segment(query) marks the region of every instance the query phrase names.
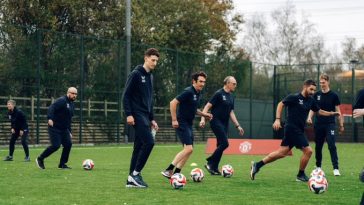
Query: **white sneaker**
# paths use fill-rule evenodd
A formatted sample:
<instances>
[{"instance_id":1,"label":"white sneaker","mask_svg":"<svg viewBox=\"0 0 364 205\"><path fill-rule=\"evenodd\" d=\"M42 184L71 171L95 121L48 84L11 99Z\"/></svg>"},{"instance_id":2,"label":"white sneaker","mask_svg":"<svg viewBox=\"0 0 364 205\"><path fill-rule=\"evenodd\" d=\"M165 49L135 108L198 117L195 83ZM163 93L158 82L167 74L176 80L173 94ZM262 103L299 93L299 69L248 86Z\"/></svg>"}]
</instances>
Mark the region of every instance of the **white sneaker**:
<instances>
[{"instance_id":1,"label":"white sneaker","mask_svg":"<svg viewBox=\"0 0 364 205\"><path fill-rule=\"evenodd\" d=\"M339 169L335 169L333 170L334 176L340 176L341 175Z\"/></svg>"}]
</instances>

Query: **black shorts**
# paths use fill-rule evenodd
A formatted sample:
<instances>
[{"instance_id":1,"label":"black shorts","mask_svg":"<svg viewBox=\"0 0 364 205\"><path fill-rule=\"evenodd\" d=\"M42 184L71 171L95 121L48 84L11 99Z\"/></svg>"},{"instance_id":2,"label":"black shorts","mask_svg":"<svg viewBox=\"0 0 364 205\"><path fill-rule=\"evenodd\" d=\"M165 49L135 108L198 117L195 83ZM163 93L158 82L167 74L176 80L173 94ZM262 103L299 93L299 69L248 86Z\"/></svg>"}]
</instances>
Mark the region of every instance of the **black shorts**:
<instances>
[{"instance_id":1,"label":"black shorts","mask_svg":"<svg viewBox=\"0 0 364 205\"><path fill-rule=\"evenodd\" d=\"M290 149L294 147L295 147L298 149L302 149L309 146L309 143L307 139L304 135L304 132L301 130L293 126L286 125L284 131L284 138L282 139L281 146L289 146Z\"/></svg>"},{"instance_id":2,"label":"black shorts","mask_svg":"<svg viewBox=\"0 0 364 205\"><path fill-rule=\"evenodd\" d=\"M179 123L179 127L176 130L178 136L182 144L187 145L193 145L194 138L192 130L192 125L191 125L187 123Z\"/></svg>"}]
</instances>

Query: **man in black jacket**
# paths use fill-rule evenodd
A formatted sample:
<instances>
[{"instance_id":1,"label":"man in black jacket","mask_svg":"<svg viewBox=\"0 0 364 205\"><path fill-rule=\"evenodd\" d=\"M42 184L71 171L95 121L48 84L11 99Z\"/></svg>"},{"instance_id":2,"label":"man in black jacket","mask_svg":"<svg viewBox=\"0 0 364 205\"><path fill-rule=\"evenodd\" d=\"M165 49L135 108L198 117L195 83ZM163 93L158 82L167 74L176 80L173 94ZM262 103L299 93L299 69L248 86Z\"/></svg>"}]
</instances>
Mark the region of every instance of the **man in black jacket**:
<instances>
[{"instance_id":1,"label":"man in black jacket","mask_svg":"<svg viewBox=\"0 0 364 205\"><path fill-rule=\"evenodd\" d=\"M11 123L11 132L12 134L9 145L9 155L4 158L4 161L12 161L13 159L13 155L15 148L15 142L20 135L22 144L25 154L25 161L28 162L30 161L28 144L27 143L28 130L28 126L25 114L19 109L16 106L16 102L13 100L8 100L7 104L9 121L10 119Z\"/></svg>"},{"instance_id":2,"label":"man in black jacket","mask_svg":"<svg viewBox=\"0 0 364 205\"><path fill-rule=\"evenodd\" d=\"M77 88L73 87L68 88L67 95L59 98L48 108L48 112L47 116L48 120L48 131L51 145L44 150L36 159L36 165L41 169L45 169L44 160L46 158L59 149L62 143L63 148L61 157L60 162L58 166L59 169L71 169L67 164L70 152L72 145L72 133L71 126L72 118L74 114L74 102L77 96Z\"/></svg>"},{"instance_id":3,"label":"man in black jacket","mask_svg":"<svg viewBox=\"0 0 364 205\"><path fill-rule=\"evenodd\" d=\"M154 140L150 129L158 130L158 125L154 119L153 110L153 76L150 72L156 68L159 57L159 53L157 49L151 48L144 53L144 65L139 65L129 74L125 87L123 97L123 105L125 114L127 118L127 124L133 126L135 130L135 137L133 150L126 187L136 187L145 188L149 186L144 182L140 173L145 165L152 150L154 145Z\"/></svg>"}]
</instances>

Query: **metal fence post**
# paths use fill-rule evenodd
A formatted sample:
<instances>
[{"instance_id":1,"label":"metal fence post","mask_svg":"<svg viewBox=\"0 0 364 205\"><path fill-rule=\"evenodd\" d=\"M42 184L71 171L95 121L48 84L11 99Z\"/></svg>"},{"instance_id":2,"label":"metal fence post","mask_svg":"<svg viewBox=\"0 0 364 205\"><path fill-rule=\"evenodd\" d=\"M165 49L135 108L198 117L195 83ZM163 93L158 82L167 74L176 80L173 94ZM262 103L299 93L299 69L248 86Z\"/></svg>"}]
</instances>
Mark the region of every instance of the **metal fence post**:
<instances>
[{"instance_id":1,"label":"metal fence post","mask_svg":"<svg viewBox=\"0 0 364 205\"><path fill-rule=\"evenodd\" d=\"M40 132L40 80L41 76L40 72L41 66L41 32L38 28L37 33L37 53L38 57L37 68L37 105L36 130L36 144L39 144Z\"/></svg>"},{"instance_id":2,"label":"metal fence post","mask_svg":"<svg viewBox=\"0 0 364 205\"><path fill-rule=\"evenodd\" d=\"M80 78L80 114L79 131L79 143L82 144L82 133L83 125L82 127L83 121L83 101L84 83L84 37L85 36L81 35L81 39L80 54L81 55L80 58Z\"/></svg>"}]
</instances>

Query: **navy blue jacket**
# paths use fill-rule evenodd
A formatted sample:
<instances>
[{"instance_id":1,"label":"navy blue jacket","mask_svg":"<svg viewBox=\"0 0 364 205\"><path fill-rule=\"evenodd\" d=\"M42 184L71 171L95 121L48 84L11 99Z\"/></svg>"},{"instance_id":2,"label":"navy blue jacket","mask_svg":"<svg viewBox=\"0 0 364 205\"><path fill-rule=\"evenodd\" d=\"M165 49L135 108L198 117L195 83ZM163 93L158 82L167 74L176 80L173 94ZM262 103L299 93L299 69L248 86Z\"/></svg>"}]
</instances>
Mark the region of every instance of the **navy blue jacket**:
<instances>
[{"instance_id":1,"label":"navy blue jacket","mask_svg":"<svg viewBox=\"0 0 364 205\"><path fill-rule=\"evenodd\" d=\"M153 110L153 77L151 73L146 72L142 65L138 65L129 75L126 83L123 95L123 105L124 111L126 116L133 116L142 114L143 115L147 115L150 121L154 119Z\"/></svg>"},{"instance_id":2,"label":"navy blue jacket","mask_svg":"<svg viewBox=\"0 0 364 205\"><path fill-rule=\"evenodd\" d=\"M11 122L11 128L17 131L21 130L24 131L28 130L28 126L25 114L21 110L14 107L13 111L9 111L8 114L9 119Z\"/></svg>"},{"instance_id":3,"label":"navy blue jacket","mask_svg":"<svg viewBox=\"0 0 364 205\"><path fill-rule=\"evenodd\" d=\"M74 114L74 102L70 100L67 96L63 96L59 98L52 104L50 106L48 109L48 113L47 118L53 120L53 127L58 129L61 130L67 130L71 132L71 128L72 118Z\"/></svg>"},{"instance_id":4,"label":"navy blue jacket","mask_svg":"<svg viewBox=\"0 0 364 205\"><path fill-rule=\"evenodd\" d=\"M364 89L363 89L359 90L359 91L356 98L356 102L354 106L353 105L353 109L360 109L364 108Z\"/></svg>"}]
</instances>

